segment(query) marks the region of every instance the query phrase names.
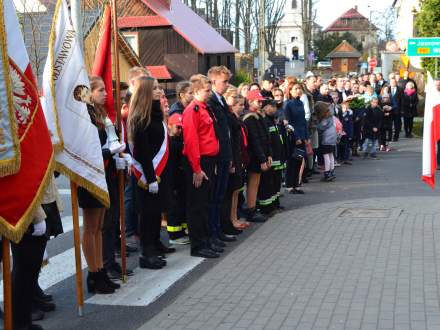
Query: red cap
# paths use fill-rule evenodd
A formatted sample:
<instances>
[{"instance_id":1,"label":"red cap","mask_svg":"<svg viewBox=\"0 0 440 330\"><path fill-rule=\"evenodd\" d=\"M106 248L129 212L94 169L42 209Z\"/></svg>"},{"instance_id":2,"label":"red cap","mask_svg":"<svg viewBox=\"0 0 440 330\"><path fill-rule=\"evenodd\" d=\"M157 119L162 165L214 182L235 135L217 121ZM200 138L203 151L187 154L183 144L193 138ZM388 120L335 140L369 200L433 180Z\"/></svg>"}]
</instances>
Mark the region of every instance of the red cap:
<instances>
[{"instance_id":1,"label":"red cap","mask_svg":"<svg viewBox=\"0 0 440 330\"><path fill-rule=\"evenodd\" d=\"M247 99L251 101L254 100L262 101L266 99L261 95L261 94L259 90L251 90L253 91L249 91L247 95Z\"/></svg>"},{"instance_id":2,"label":"red cap","mask_svg":"<svg viewBox=\"0 0 440 330\"><path fill-rule=\"evenodd\" d=\"M177 113L174 114L168 118L168 125L173 125L182 126L182 115L181 115Z\"/></svg>"}]
</instances>

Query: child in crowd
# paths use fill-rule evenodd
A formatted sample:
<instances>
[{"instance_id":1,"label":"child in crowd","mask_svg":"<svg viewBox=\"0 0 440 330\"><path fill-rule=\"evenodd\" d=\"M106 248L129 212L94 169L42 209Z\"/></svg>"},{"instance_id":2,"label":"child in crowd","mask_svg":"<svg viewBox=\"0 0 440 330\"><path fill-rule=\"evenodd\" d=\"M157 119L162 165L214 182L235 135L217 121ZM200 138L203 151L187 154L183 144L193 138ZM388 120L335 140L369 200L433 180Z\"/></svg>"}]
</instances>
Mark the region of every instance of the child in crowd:
<instances>
[{"instance_id":1,"label":"child in crowd","mask_svg":"<svg viewBox=\"0 0 440 330\"><path fill-rule=\"evenodd\" d=\"M390 90L389 86L385 85L382 89L380 93L380 105L382 109L384 115L382 124L380 132L380 151L391 151L387 143L392 140L393 126L393 122L392 111L393 113L392 104Z\"/></svg>"},{"instance_id":2,"label":"child in crowd","mask_svg":"<svg viewBox=\"0 0 440 330\"><path fill-rule=\"evenodd\" d=\"M277 109L277 102L273 100L268 100L263 108L265 115L264 119L269 133L272 152L272 167L269 171L262 174L262 182L264 181L263 177L266 175L271 178L272 183L271 202L268 208L272 211L283 209L279 200L281 194L282 172L285 168L283 138L278 126L276 117ZM269 194L262 191L259 192L259 196L264 194L268 195ZM264 187L264 184L260 184L260 188Z\"/></svg>"},{"instance_id":3,"label":"child in crowd","mask_svg":"<svg viewBox=\"0 0 440 330\"><path fill-rule=\"evenodd\" d=\"M320 139L320 143L319 150L324 159L324 165L325 167L324 176L321 180L327 182L333 181L336 177L334 171L335 163L334 159L334 155L337 138L336 128L332 114L327 103L321 102L316 102L314 109L319 121L317 126L319 134Z\"/></svg>"},{"instance_id":4,"label":"child in crowd","mask_svg":"<svg viewBox=\"0 0 440 330\"><path fill-rule=\"evenodd\" d=\"M347 165L353 165L350 161L350 151L352 143L353 135L353 111L349 107L349 101L345 101L341 104L342 108L342 123L344 134L341 138L339 146L340 146L340 150L339 154L342 162Z\"/></svg>"},{"instance_id":5,"label":"child in crowd","mask_svg":"<svg viewBox=\"0 0 440 330\"><path fill-rule=\"evenodd\" d=\"M364 124L364 130L365 140L363 148L364 152L364 160L370 153L371 159L377 159L376 154L378 146L378 140L383 119L383 113L379 105L379 101L377 97L372 97L370 105L366 109Z\"/></svg>"},{"instance_id":6,"label":"child in crowd","mask_svg":"<svg viewBox=\"0 0 440 330\"><path fill-rule=\"evenodd\" d=\"M187 224L185 218L185 202L186 198L185 179L183 167L183 158L182 154L183 148L183 144L182 115L176 112L168 118L168 126L170 138L169 147L169 158L168 163L170 176L169 174L170 199L168 199L169 203L167 229L170 241L171 244L180 245L189 244L189 239L186 234Z\"/></svg>"},{"instance_id":7,"label":"child in crowd","mask_svg":"<svg viewBox=\"0 0 440 330\"><path fill-rule=\"evenodd\" d=\"M248 93L249 111L243 118L245 124L248 132L248 146L249 160L248 171L247 200L248 209L247 216L247 221L252 222L263 222L267 220L267 218L257 213L256 207L257 195L259 188L261 176L262 173L267 171L271 168L272 164L270 140L268 132L261 113L261 106L264 99L259 91L250 89L252 90Z\"/></svg>"}]
</instances>

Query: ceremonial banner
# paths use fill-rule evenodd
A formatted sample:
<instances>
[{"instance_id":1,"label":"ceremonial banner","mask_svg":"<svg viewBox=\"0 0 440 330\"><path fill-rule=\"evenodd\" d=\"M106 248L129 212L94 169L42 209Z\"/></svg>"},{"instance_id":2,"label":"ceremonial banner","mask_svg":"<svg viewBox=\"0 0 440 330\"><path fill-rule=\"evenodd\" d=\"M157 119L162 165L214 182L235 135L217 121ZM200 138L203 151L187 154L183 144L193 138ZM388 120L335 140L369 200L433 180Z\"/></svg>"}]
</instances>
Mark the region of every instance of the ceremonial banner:
<instances>
[{"instance_id":1,"label":"ceremonial banner","mask_svg":"<svg viewBox=\"0 0 440 330\"><path fill-rule=\"evenodd\" d=\"M20 162L21 158L20 153L20 145L15 117L15 112L10 75L8 55L7 50L6 36L2 31L0 34L0 113L0 177L17 173L20 167ZM3 17L0 17L2 27L4 27L4 22Z\"/></svg>"},{"instance_id":2,"label":"ceremonial banner","mask_svg":"<svg viewBox=\"0 0 440 330\"><path fill-rule=\"evenodd\" d=\"M16 133L20 143L21 163L20 168L17 173L0 178L0 233L14 242L18 242L32 220L35 212L40 203L53 170L52 164L53 148L43 112L40 104L34 76L31 67L12 0L0 0L0 31L7 41L1 45L2 49L7 49L9 64L10 81L13 95L14 117L16 124ZM9 82L3 82L6 86ZM1 77L6 80L6 76Z\"/></svg>"},{"instance_id":3,"label":"ceremonial banner","mask_svg":"<svg viewBox=\"0 0 440 330\"><path fill-rule=\"evenodd\" d=\"M99 40L95 56L94 66L93 64L92 74L102 77L105 85L107 94L106 105L107 115L114 124L116 117L113 94L112 64L111 53L111 15L111 9L109 3L105 7L102 19L102 23L101 27Z\"/></svg>"},{"instance_id":4,"label":"ceremonial banner","mask_svg":"<svg viewBox=\"0 0 440 330\"><path fill-rule=\"evenodd\" d=\"M64 146L55 152L56 168L68 177L78 185L83 187L89 191L106 206L109 206L109 199L105 175L101 146L97 129L91 122L87 109L86 101L90 101L89 81L76 32L70 22L68 7L65 0L58 0L55 10L49 42L49 52L43 74L43 80L44 110L47 122L52 134L53 145Z\"/></svg>"},{"instance_id":5,"label":"ceremonial banner","mask_svg":"<svg viewBox=\"0 0 440 330\"><path fill-rule=\"evenodd\" d=\"M426 93L424 117L423 143L422 166L422 180L434 189L435 183L435 172L437 167L436 154L436 150L437 142L440 138L440 92L436 90L431 74L428 74L428 82L426 88Z\"/></svg>"}]
</instances>

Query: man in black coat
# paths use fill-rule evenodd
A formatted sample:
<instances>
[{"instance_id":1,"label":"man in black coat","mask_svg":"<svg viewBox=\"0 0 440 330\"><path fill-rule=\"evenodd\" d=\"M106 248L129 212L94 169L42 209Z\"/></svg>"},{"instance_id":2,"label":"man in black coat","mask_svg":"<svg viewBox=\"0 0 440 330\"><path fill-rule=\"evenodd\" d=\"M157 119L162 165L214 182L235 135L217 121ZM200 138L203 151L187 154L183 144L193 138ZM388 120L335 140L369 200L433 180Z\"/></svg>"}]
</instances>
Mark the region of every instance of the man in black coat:
<instances>
[{"instance_id":1,"label":"man in black coat","mask_svg":"<svg viewBox=\"0 0 440 330\"><path fill-rule=\"evenodd\" d=\"M401 102L402 90L397 84L397 82L393 77L390 81L391 104L392 108L392 117L394 129L393 141L395 142L398 141L402 125L401 112Z\"/></svg>"},{"instance_id":2,"label":"man in black coat","mask_svg":"<svg viewBox=\"0 0 440 330\"><path fill-rule=\"evenodd\" d=\"M227 116L229 108L223 95L229 86L229 80L231 76L231 72L224 66L214 66L208 72L208 76L212 84L212 94L208 101L208 105L215 117L216 123L216 134L219 141L220 148L216 165L217 173L214 185L214 192L211 200L209 221L210 239L211 243L220 247L226 246L223 242L235 241L236 237L232 235L227 235L222 231L220 219L221 209L227 188L229 175L232 164L232 157L231 136Z\"/></svg>"}]
</instances>

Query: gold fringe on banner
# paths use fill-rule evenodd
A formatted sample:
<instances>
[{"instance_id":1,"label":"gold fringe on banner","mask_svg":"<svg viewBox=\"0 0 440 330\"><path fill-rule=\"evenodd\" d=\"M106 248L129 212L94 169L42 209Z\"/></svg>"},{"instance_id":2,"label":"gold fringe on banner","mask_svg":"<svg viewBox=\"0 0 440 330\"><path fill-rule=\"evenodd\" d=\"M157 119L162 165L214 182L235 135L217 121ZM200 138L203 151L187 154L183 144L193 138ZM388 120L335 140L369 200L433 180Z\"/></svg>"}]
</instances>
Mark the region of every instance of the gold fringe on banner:
<instances>
[{"instance_id":1,"label":"gold fringe on banner","mask_svg":"<svg viewBox=\"0 0 440 330\"><path fill-rule=\"evenodd\" d=\"M50 80L51 100L47 100L52 103L52 110L54 118L56 128L59 141L58 143L52 144L56 152L62 151L64 147L64 144L60 126L59 124L56 101L56 95L55 82L53 78L54 76L54 46L56 38L56 27L58 19L60 9L62 4L62 0L58 0L56 5L52 22L50 35L49 40L49 46L48 57L49 55L51 69L50 70Z\"/></svg>"},{"instance_id":2,"label":"gold fringe on banner","mask_svg":"<svg viewBox=\"0 0 440 330\"><path fill-rule=\"evenodd\" d=\"M36 209L40 206L46 190L51 178L50 176L53 175L54 167L54 155L53 152L49 161L47 169L39 188L33 200L24 214L19 220L15 226L13 226L9 223L4 218L0 216L0 234L8 239L13 242L17 243L19 242L33 220Z\"/></svg>"},{"instance_id":3,"label":"gold fringe on banner","mask_svg":"<svg viewBox=\"0 0 440 330\"><path fill-rule=\"evenodd\" d=\"M20 142L18 136L18 130L15 118L15 110L13 104L13 96L11 82L9 78L10 77L9 66L9 57L7 51L7 38L5 29L3 0L0 0L0 32L1 54L4 77L8 77L4 81L6 89L7 105L9 117L10 129L12 137L14 156L10 159L0 160L0 177L11 175L16 173L20 170L21 162ZM0 112L0 120L2 115Z\"/></svg>"},{"instance_id":4,"label":"gold fringe on banner","mask_svg":"<svg viewBox=\"0 0 440 330\"><path fill-rule=\"evenodd\" d=\"M88 191L98 199L106 208L110 208L110 201L108 192L102 189L91 182L87 180L71 170L63 164L56 162L55 169L59 172L65 175L78 185L82 187Z\"/></svg>"}]
</instances>

